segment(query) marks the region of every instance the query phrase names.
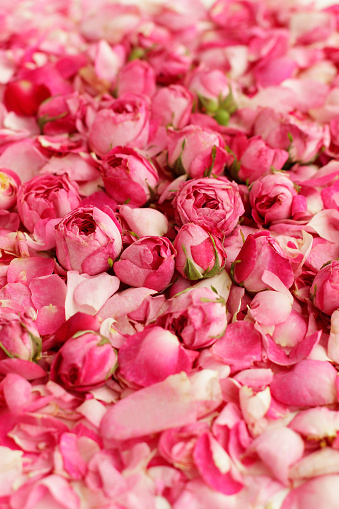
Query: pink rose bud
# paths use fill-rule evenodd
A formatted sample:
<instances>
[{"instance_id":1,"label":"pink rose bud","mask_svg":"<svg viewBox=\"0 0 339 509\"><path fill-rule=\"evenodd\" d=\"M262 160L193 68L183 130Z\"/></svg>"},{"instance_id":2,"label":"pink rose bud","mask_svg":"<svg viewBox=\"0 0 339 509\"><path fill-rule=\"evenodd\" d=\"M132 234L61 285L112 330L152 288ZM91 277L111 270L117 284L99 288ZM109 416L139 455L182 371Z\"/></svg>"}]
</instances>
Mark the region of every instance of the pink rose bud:
<instances>
[{"instance_id":1,"label":"pink rose bud","mask_svg":"<svg viewBox=\"0 0 339 509\"><path fill-rule=\"evenodd\" d=\"M187 223L179 231L175 240L174 245L177 251L176 264L177 271L184 277L190 280L196 280L215 276L221 272L225 264L226 258L226 254L220 240L207 233L203 228L193 223Z\"/></svg>"},{"instance_id":2,"label":"pink rose bud","mask_svg":"<svg viewBox=\"0 0 339 509\"><path fill-rule=\"evenodd\" d=\"M139 148L144 148L147 142L149 133L150 102L148 97L129 93L122 96L113 102L110 109L102 109L96 115L92 124L89 136L89 142L92 149L95 153L102 157L110 151L112 147L123 146Z\"/></svg>"},{"instance_id":3,"label":"pink rose bud","mask_svg":"<svg viewBox=\"0 0 339 509\"><path fill-rule=\"evenodd\" d=\"M126 222L130 231L141 237L150 236L157 236L161 237L167 233L169 227L167 217L156 209L150 208L132 208L127 205L122 205L119 211L120 215Z\"/></svg>"},{"instance_id":4,"label":"pink rose bud","mask_svg":"<svg viewBox=\"0 0 339 509\"><path fill-rule=\"evenodd\" d=\"M175 268L175 259L176 251L170 241L165 237L145 237L135 242L124 250L119 260L114 265L114 271L118 278L124 283L134 287L144 287L159 291L163 290L170 284Z\"/></svg>"},{"instance_id":5,"label":"pink rose bud","mask_svg":"<svg viewBox=\"0 0 339 509\"><path fill-rule=\"evenodd\" d=\"M233 280L238 284L246 288L247 291L255 293L264 290L268 290L271 288L261 280L265 270L267 270L278 276L284 285L289 289L293 283L294 275L290 261L285 257L283 252L279 245L270 235L266 230L252 235L248 236L236 259L232 265L231 272L233 275Z\"/></svg>"},{"instance_id":6,"label":"pink rose bud","mask_svg":"<svg viewBox=\"0 0 339 509\"><path fill-rule=\"evenodd\" d=\"M174 171L178 175L186 173L193 178L200 178L205 176L209 176L212 172L217 175L221 174L230 156L224 149L224 142L220 134L202 128L194 125L190 125L179 131L175 131L171 129L168 130L168 164Z\"/></svg>"},{"instance_id":7,"label":"pink rose bud","mask_svg":"<svg viewBox=\"0 0 339 509\"><path fill-rule=\"evenodd\" d=\"M120 96L127 93L142 94L151 97L153 96L156 90L156 84L155 73L151 65L147 61L135 59L129 62L124 66L122 68L119 73L117 85L117 95Z\"/></svg>"},{"instance_id":8,"label":"pink rose bud","mask_svg":"<svg viewBox=\"0 0 339 509\"><path fill-rule=\"evenodd\" d=\"M232 176L236 179L241 181L250 183L267 173L271 172L272 167L276 170L281 170L288 158L288 151L277 148L272 148L259 136L248 138L242 134L234 136L230 144L230 148L232 151L232 156L229 165Z\"/></svg>"},{"instance_id":9,"label":"pink rose bud","mask_svg":"<svg viewBox=\"0 0 339 509\"><path fill-rule=\"evenodd\" d=\"M102 166L102 176L107 194L120 204L128 203L131 207L139 207L145 204L151 197L154 189L158 183L158 175L156 170L149 160L144 157L134 150L126 147L119 146L110 151L105 157Z\"/></svg>"},{"instance_id":10,"label":"pink rose bud","mask_svg":"<svg viewBox=\"0 0 339 509\"><path fill-rule=\"evenodd\" d=\"M48 219L61 218L80 205L80 198L77 184L70 181L66 175L47 175L38 175L21 186L18 191L17 204L18 212L23 223L30 232L33 232L36 224L43 219Z\"/></svg>"},{"instance_id":11,"label":"pink rose bud","mask_svg":"<svg viewBox=\"0 0 339 509\"><path fill-rule=\"evenodd\" d=\"M297 196L297 192L292 181L286 176L280 173L265 175L254 182L251 187L249 196L252 209L252 215L255 221L259 224L267 224L279 220L287 219L291 217L292 213L293 199Z\"/></svg>"},{"instance_id":12,"label":"pink rose bud","mask_svg":"<svg viewBox=\"0 0 339 509\"><path fill-rule=\"evenodd\" d=\"M176 129L182 129L187 125L192 111L193 101L193 96L187 89L180 85L169 85L171 86L160 88L159 90L152 99L152 119L159 122L160 125L167 126L172 126Z\"/></svg>"},{"instance_id":13,"label":"pink rose bud","mask_svg":"<svg viewBox=\"0 0 339 509\"><path fill-rule=\"evenodd\" d=\"M33 321L23 314L20 316L10 312L1 312L0 317L0 359L13 358L17 358L28 361L34 360L41 353L41 340L38 331Z\"/></svg>"},{"instance_id":14,"label":"pink rose bud","mask_svg":"<svg viewBox=\"0 0 339 509\"><path fill-rule=\"evenodd\" d=\"M17 202L17 194L19 187L21 183L20 179L17 174L12 171L8 169L0 169L0 210L8 210L15 206Z\"/></svg>"},{"instance_id":15,"label":"pink rose bud","mask_svg":"<svg viewBox=\"0 0 339 509\"><path fill-rule=\"evenodd\" d=\"M76 131L76 118L72 110L70 101L74 100L74 95L58 95L50 98L42 103L39 108L37 116L38 116L38 123L42 132L47 135L53 135L67 133L72 133Z\"/></svg>"},{"instance_id":16,"label":"pink rose bud","mask_svg":"<svg viewBox=\"0 0 339 509\"><path fill-rule=\"evenodd\" d=\"M51 379L69 390L86 391L104 384L108 378L112 375L117 365L117 354L107 339L94 332L81 332L68 340L60 349L53 361L51 368Z\"/></svg>"},{"instance_id":17,"label":"pink rose bud","mask_svg":"<svg viewBox=\"0 0 339 509\"><path fill-rule=\"evenodd\" d=\"M4 94L4 103L7 109L14 112L19 115L31 116L36 114L40 104L45 100L50 97L51 93L49 89L45 85L36 83L25 79L14 81L7 84Z\"/></svg>"},{"instance_id":18,"label":"pink rose bud","mask_svg":"<svg viewBox=\"0 0 339 509\"><path fill-rule=\"evenodd\" d=\"M333 260L321 269L315 277L309 293L313 299L313 302L316 307L327 315L331 315L339 306L339 260Z\"/></svg>"},{"instance_id":19,"label":"pink rose bud","mask_svg":"<svg viewBox=\"0 0 339 509\"><path fill-rule=\"evenodd\" d=\"M56 252L59 263L67 270L76 270L80 273L85 273L91 275L95 275L108 270L112 263L120 254L122 247L122 241L117 221L112 214L111 216L95 207L87 206L89 207L79 207L71 212L59 223L55 227Z\"/></svg>"},{"instance_id":20,"label":"pink rose bud","mask_svg":"<svg viewBox=\"0 0 339 509\"><path fill-rule=\"evenodd\" d=\"M155 324L168 330L174 334L183 342L185 346L191 349L198 349L207 347L211 345L220 337L224 334L227 324L225 303L224 299L217 294L211 289L203 287L189 289L169 300L169 306L165 313L159 316Z\"/></svg>"},{"instance_id":21,"label":"pink rose bud","mask_svg":"<svg viewBox=\"0 0 339 509\"><path fill-rule=\"evenodd\" d=\"M192 222L202 227L208 232L221 239L226 236L232 233L238 222L240 217L244 212L244 207L239 192L237 184L223 177L217 178L203 178L190 180L184 183L177 193L173 201L176 212L177 224L182 225Z\"/></svg>"},{"instance_id":22,"label":"pink rose bud","mask_svg":"<svg viewBox=\"0 0 339 509\"><path fill-rule=\"evenodd\" d=\"M119 373L122 378L128 382L145 387L164 380L169 376L183 371L189 372L192 367L193 360L180 343L177 337L167 330L162 329L161 327L153 326L128 337L119 350Z\"/></svg>"}]
</instances>

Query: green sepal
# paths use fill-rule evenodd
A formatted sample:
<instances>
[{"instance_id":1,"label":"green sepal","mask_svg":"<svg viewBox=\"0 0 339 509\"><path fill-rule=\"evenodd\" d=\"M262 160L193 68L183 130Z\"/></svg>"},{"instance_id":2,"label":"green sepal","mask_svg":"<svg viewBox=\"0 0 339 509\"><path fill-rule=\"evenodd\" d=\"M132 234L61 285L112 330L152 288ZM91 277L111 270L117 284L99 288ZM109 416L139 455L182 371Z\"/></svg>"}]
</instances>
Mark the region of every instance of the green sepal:
<instances>
[{"instance_id":1,"label":"green sepal","mask_svg":"<svg viewBox=\"0 0 339 509\"><path fill-rule=\"evenodd\" d=\"M226 110L224 110L220 109L214 116L213 118L217 121L219 125L226 126L227 126L230 118L230 113Z\"/></svg>"},{"instance_id":2,"label":"green sepal","mask_svg":"<svg viewBox=\"0 0 339 509\"><path fill-rule=\"evenodd\" d=\"M242 287L244 285L241 283L237 283L234 278L234 272L235 264L237 263L241 263L242 260L235 260L231 265L230 272L230 276L233 282L233 283L237 284L237 285Z\"/></svg>"},{"instance_id":3,"label":"green sepal","mask_svg":"<svg viewBox=\"0 0 339 509\"><path fill-rule=\"evenodd\" d=\"M211 174L213 170L215 162L216 157L217 149L216 145L214 145L211 152L212 160L211 166L205 170L204 175L204 177L210 177Z\"/></svg>"},{"instance_id":4,"label":"green sepal","mask_svg":"<svg viewBox=\"0 0 339 509\"><path fill-rule=\"evenodd\" d=\"M49 117L46 115L41 116L43 117L38 118L37 122L39 127L42 133L44 127L47 123L52 122L59 119L63 118L68 115L68 112L64 112L59 115Z\"/></svg>"},{"instance_id":5,"label":"green sepal","mask_svg":"<svg viewBox=\"0 0 339 509\"><path fill-rule=\"evenodd\" d=\"M186 141L186 139L185 138L182 144L181 152L179 156L174 163L172 167L173 170L176 175L179 176L186 174L186 171L183 165L182 158L182 154L185 147Z\"/></svg>"},{"instance_id":6,"label":"green sepal","mask_svg":"<svg viewBox=\"0 0 339 509\"><path fill-rule=\"evenodd\" d=\"M186 249L184 245L182 245L182 248L186 256L186 262L183 271L185 275L190 281L199 280L203 278L203 276L199 270L196 267L193 261L193 260L188 257Z\"/></svg>"},{"instance_id":7,"label":"green sepal","mask_svg":"<svg viewBox=\"0 0 339 509\"><path fill-rule=\"evenodd\" d=\"M134 47L129 55L128 60L129 61L135 60L137 59L141 59L145 57L146 52L143 48L139 47Z\"/></svg>"}]
</instances>

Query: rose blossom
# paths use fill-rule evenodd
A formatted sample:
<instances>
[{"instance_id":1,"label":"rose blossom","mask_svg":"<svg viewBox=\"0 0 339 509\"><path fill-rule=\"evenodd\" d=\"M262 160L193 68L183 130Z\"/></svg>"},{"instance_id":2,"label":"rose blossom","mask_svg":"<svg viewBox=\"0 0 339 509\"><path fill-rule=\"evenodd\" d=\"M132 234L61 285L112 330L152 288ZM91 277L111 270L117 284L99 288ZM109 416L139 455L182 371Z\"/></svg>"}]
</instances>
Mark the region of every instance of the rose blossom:
<instances>
[{"instance_id":1,"label":"rose blossom","mask_svg":"<svg viewBox=\"0 0 339 509\"><path fill-rule=\"evenodd\" d=\"M157 186L158 180L158 175L156 170L150 161L134 150L126 147L119 146L111 150L105 157L102 166L102 176L106 192L121 205L126 202L133 207L139 207L145 204L151 197L152 190Z\"/></svg>"},{"instance_id":2,"label":"rose blossom","mask_svg":"<svg viewBox=\"0 0 339 509\"><path fill-rule=\"evenodd\" d=\"M170 125L177 129L182 129L188 124L192 109L193 103L193 97L187 89L180 85L169 85L168 87L164 87L158 90L152 99L152 119L156 121L161 125L167 126Z\"/></svg>"},{"instance_id":3,"label":"rose blossom","mask_svg":"<svg viewBox=\"0 0 339 509\"><path fill-rule=\"evenodd\" d=\"M176 212L177 222L181 225L191 222L200 226L213 235L221 238L230 234L238 223L240 217L244 212L244 207L239 192L237 184L224 178L211 178L207 177L205 178L190 180L184 183L177 193L173 201Z\"/></svg>"},{"instance_id":4,"label":"rose blossom","mask_svg":"<svg viewBox=\"0 0 339 509\"><path fill-rule=\"evenodd\" d=\"M319 271L315 277L310 290L310 295L313 296L313 302L316 307L327 315L331 315L339 306L339 260L333 260Z\"/></svg>"},{"instance_id":5,"label":"rose blossom","mask_svg":"<svg viewBox=\"0 0 339 509\"><path fill-rule=\"evenodd\" d=\"M93 151L101 157L108 153L112 147L123 146L138 148L144 148L148 139L149 133L150 102L148 97L136 94L127 93L112 102L111 109L105 108L97 113L91 126L89 137L89 142Z\"/></svg>"},{"instance_id":6,"label":"rose blossom","mask_svg":"<svg viewBox=\"0 0 339 509\"><path fill-rule=\"evenodd\" d=\"M262 281L263 272L267 270L278 276L284 285L288 288L293 284L294 276L290 261L285 256L280 246L270 235L268 231L262 231L248 236L236 259L232 265L233 278L236 283L242 286L249 292L258 292L270 289L270 287Z\"/></svg>"},{"instance_id":7,"label":"rose blossom","mask_svg":"<svg viewBox=\"0 0 339 509\"><path fill-rule=\"evenodd\" d=\"M193 178L200 178L210 174L221 174L229 157L228 153L224 149L224 142L220 134L200 127L195 125L190 125L178 131L171 129L168 130L168 164L174 171L178 175L186 173Z\"/></svg>"},{"instance_id":8,"label":"rose blossom","mask_svg":"<svg viewBox=\"0 0 339 509\"><path fill-rule=\"evenodd\" d=\"M0 169L0 209L8 210L12 208L16 204L17 200L17 195L20 184L21 184L20 179L17 174L12 171L8 169Z\"/></svg>"},{"instance_id":9,"label":"rose blossom","mask_svg":"<svg viewBox=\"0 0 339 509\"><path fill-rule=\"evenodd\" d=\"M183 342L186 347L193 349L198 349L207 347L213 344L217 338L224 334L227 324L225 301L212 290L208 288L193 288L185 291L169 300L169 306L165 313L159 316L155 324L168 330L174 334Z\"/></svg>"},{"instance_id":10,"label":"rose blossom","mask_svg":"<svg viewBox=\"0 0 339 509\"><path fill-rule=\"evenodd\" d=\"M42 219L63 217L70 212L80 204L80 198L77 184L70 181L66 175L50 175L46 174L37 176L25 183L19 188L17 202L18 212L23 223L30 232L33 232L35 224Z\"/></svg>"},{"instance_id":11,"label":"rose blossom","mask_svg":"<svg viewBox=\"0 0 339 509\"><path fill-rule=\"evenodd\" d=\"M142 239L135 242L124 250L119 260L114 265L114 271L118 278L124 283L134 287L145 287L159 291L164 290L170 283L174 272L176 251L170 241L165 237L143 237Z\"/></svg>"},{"instance_id":12,"label":"rose blossom","mask_svg":"<svg viewBox=\"0 0 339 509\"><path fill-rule=\"evenodd\" d=\"M128 93L134 93L143 94L152 98L156 90L156 86L155 73L151 65L147 61L135 59L123 66L118 75L117 88L117 92L118 96Z\"/></svg>"},{"instance_id":13,"label":"rose blossom","mask_svg":"<svg viewBox=\"0 0 339 509\"><path fill-rule=\"evenodd\" d=\"M62 221L55 226L55 234L57 258L60 264L67 270L76 270L80 273L86 273L90 275L96 275L109 269L109 260L114 261L120 253L122 248L122 242L119 228L113 214L110 216L97 208L92 206L77 208L64 217Z\"/></svg>"},{"instance_id":14,"label":"rose blossom","mask_svg":"<svg viewBox=\"0 0 339 509\"><path fill-rule=\"evenodd\" d=\"M29 361L33 360L41 351L41 340L37 329L33 321L28 317L23 314L20 317L14 313L10 312L0 312L0 360L9 357L17 358Z\"/></svg>"},{"instance_id":15,"label":"rose blossom","mask_svg":"<svg viewBox=\"0 0 339 509\"><path fill-rule=\"evenodd\" d=\"M210 235L201 227L193 223L187 223L179 231L174 242L174 246L177 250L176 263L176 270L184 277L191 280L195 280L215 276L220 272L226 261L226 254L222 245L218 238L214 238Z\"/></svg>"},{"instance_id":16,"label":"rose blossom","mask_svg":"<svg viewBox=\"0 0 339 509\"><path fill-rule=\"evenodd\" d=\"M277 173L262 176L251 185L249 196L252 209L252 215L255 221L259 224L267 224L274 221L290 218L292 214L293 198L297 196L297 192L292 181L287 176Z\"/></svg>"},{"instance_id":17,"label":"rose blossom","mask_svg":"<svg viewBox=\"0 0 339 509\"><path fill-rule=\"evenodd\" d=\"M107 379L112 375L117 363L117 354L107 339L94 332L84 332L69 339L60 349L53 361L51 368L51 379L62 385L68 390L86 391L90 389L104 384Z\"/></svg>"}]
</instances>

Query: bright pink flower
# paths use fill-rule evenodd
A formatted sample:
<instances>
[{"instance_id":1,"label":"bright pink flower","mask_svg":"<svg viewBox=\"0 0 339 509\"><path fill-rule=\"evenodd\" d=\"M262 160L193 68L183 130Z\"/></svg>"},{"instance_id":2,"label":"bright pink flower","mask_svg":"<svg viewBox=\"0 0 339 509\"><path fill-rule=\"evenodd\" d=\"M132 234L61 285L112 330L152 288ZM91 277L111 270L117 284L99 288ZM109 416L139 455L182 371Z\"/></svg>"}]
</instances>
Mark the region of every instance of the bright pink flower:
<instances>
[{"instance_id":1,"label":"bright pink flower","mask_svg":"<svg viewBox=\"0 0 339 509\"><path fill-rule=\"evenodd\" d=\"M315 277L312 286L310 290L310 294L315 306L327 315L331 315L339 306L339 261L333 260L319 271Z\"/></svg>"},{"instance_id":2,"label":"bright pink flower","mask_svg":"<svg viewBox=\"0 0 339 509\"><path fill-rule=\"evenodd\" d=\"M145 287L160 291L164 290L170 283L174 273L176 252L171 243L166 237L145 237L135 242L124 250L119 260L114 265L114 272L123 283L136 287Z\"/></svg>"},{"instance_id":3,"label":"bright pink flower","mask_svg":"<svg viewBox=\"0 0 339 509\"><path fill-rule=\"evenodd\" d=\"M5 359L8 357L13 358L17 358L30 361L36 358L41 353L41 340L36 326L32 320L23 314L20 317L13 313L2 312L0 315L0 358Z\"/></svg>"},{"instance_id":4,"label":"bright pink flower","mask_svg":"<svg viewBox=\"0 0 339 509\"><path fill-rule=\"evenodd\" d=\"M102 109L97 113L91 126L89 137L89 141L93 151L101 157L108 153L113 147L122 146L140 148L145 148L148 139L149 131L150 104L147 96L128 93L113 101L110 109Z\"/></svg>"},{"instance_id":5,"label":"bright pink flower","mask_svg":"<svg viewBox=\"0 0 339 509\"><path fill-rule=\"evenodd\" d=\"M14 207L17 202L17 196L18 190L21 184L20 179L16 173L3 167L0 171L0 209L8 210Z\"/></svg>"},{"instance_id":6,"label":"bright pink flower","mask_svg":"<svg viewBox=\"0 0 339 509\"><path fill-rule=\"evenodd\" d=\"M124 66L120 70L117 81L117 93L119 97L127 93L140 94L152 97L156 90L155 73L151 65L147 61L135 59L129 62Z\"/></svg>"},{"instance_id":7,"label":"bright pink flower","mask_svg":"<svg viewBox=\"0 0 339 509\"><path fill-rule=\"evenodd\" d=\"M191 288L172 298L169 302L169 306L165 312L157 318L156 324L170 331L178 337L188 348L195 349L199 349L209 346L215 342L217 338L224 334L227 324L225 305L222 298L209 288Z\"/></svg>"},{"instance_id":8,"label":"bright pink flower","mask_svg":"<svg viewBox=\"0 0 339 509\"><path fill-rule=\"evenodd\" d=\"M63 386L68 390L86 391L104 384L107 379L111 376L116 368L117 362L117 354L107 339L93 332L83 332L68 340L60 349L53 361L51 368L51 379Z\"/></svg>"},{"instance_id":9,"label":"bright pink flower","mask_svg":"<svg viewBox=\"0 0 339 509\"><path fill-rule=\"evenodd\" d=\"M105 189L109 195L120 204L128 203L131 207L139 207L143 205L150 199L153 192L158 183L158 174L151 162L134 150L126 147L119 146L111 150L105 157L101 168Z\"/></svg>"},{"instance_id":10,"label":"bright pink flower","mask_svg":"<svg viewBox=\"0 0 339 509\"><path fill-rule=\"evenodd\" d=\"M169 376L183 371L189 372L192 366L193 360L181 345L177 337L160 327L155 326L128 337L119 350L118 360L119 364L119 374L126 382L145 387L164 380Z\"/></svg>"},{"instance_id":11,"label":"bright pink flower","mask_svg":"<svg viewBox=\"0 0 339 509\"><path fill-rule=\"evenodd\" d=\"M178 131L168 130L168 165L173 168L174 172L179 175L186 173L194 179L200 179L205 176L209 176L212 173L217 175L221 174L227 161L230 157L224 149L224 142L222 138L218 133L194 125L190 125Z\"/></svg>"},{"instance_id":12,"label":"bright pink flower","mask_svg":"<svg viewBox=\"0 0 339 509\"><path fill-rule=\"evenodd\" d=\"M176 212L177 223L181 225L192 222L202 227L208 232L222 239L233 231L244 211L237 184L222 177L216 178L208 178L203 178L190 180L183 184L177 193L173 202Z\"/></svg>"},{"instance_id":13,"label":"bright pink flower","mask_svg":"<svg viewBox=\"0 0 339 509\"><path fill-rule=\"evenodd\" d=\"M107 270L112 262L117 258L121 251L122 247L122 242L120 232L117 225L117 221L113 219L113 212L111 217L97 208L88 206L76 209L65 216L63 220L55 226L55 237L58 262L67 270L76 270L80 273L85 273L90 275L94 275Z\"/></svg>"},{"instance_id":14,"label":"bright pink flower","mask_svg":"<svg viewBox=\"0 0 339 509\"><path fill-rule=\"evenodd\" d=\"M220 272L224 266L226 259L226 254L220 241L218 238L214 238L210 235L201 227L193 223L186 223L179 231L174 242L174 246L177 250L176 263L176 270L184 277L190 280L195 280L214 276Z\"/></svg>"},{"instance_id":15,"label":"bright pink flower","mask_svg":"<svg viewBox=\"0 0 339 509\"><path fill-rule=\"evenodd\" d=\"M238 134L230 141L230 147L232 151L232 156L228 163L232 176L242 182L246 182L251 183L260 177L271 172L273 167L276 170L281 170L288 158L288 152L280 149L272 148L259 136L248 138L242 134Z\"/></svg>"},{"instance_id":16,"label":"bright pink flower","mask_svg":"<svg viewBox=\"0 0 339 509\"><path fill-rule=\"evenodd\" d=\"M152 99L152 105L151 109L152 113L152 119L165 127L169 126L169 125L176 129L182 129L188 124L193 105L193 97L187 89L180 85L169 85L168 87L164 87L158 90Z\"/></svg>"},{"instance_id":17,"label":"bright pink flower","mask_svg":"<svg viewBox=\"0 0 339 509\"><path fill-rule=\"evenodd\" d=\"M61 218L80 205L80 198L77 184L71 182L65 175L61 176L53 175L39 175L34 178L20 187L18 194L18 200L17 204L20 217L26 228L32 233L38 221L45 219Z\"/></svg>"},{"instance_id":18,"label":"bright pink flower","mask_svg":"<svg viewBox=\"0 0 339 509\"><path fill-rule=\"evenodd\" d=\"M294 278L293 272L290 261L286 258L277 242L265 230L248 236L233 265L233 277L235 282L243 286L250 292L259 292L265 289L270 289L269 286L262 281L262 277L265 270L269 270L279 277L283 284L288 288L293 284Z\"/></svg>"},{"instance_id":19,"label":"bright pink flower","mask_svg":"<svg viewBox=\"0 0 339 509\"><path fill-rule=\"evenodd\" d=\"M289 219L292 214L293 199L297 196L297 192L292 181L286 175L275 173L260 178L253 183L250 189L249 197L252 210L252 216L258 224L267 224L278 220Z\"/></svg>"}]
</instances>

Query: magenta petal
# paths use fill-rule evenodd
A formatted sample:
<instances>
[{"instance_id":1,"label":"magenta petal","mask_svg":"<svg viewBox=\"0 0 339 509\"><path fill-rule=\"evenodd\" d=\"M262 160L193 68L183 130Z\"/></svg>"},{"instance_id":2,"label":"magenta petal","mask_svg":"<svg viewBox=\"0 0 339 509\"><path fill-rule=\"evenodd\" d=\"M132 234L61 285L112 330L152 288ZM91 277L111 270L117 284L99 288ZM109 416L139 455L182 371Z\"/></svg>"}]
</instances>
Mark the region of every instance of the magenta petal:
<instances>
[{"instance_id":1,"label":"magenta petal","mask_svg":"<svg viewBox=\"0 0 339 509\"><path fill-rule=\"evenodd\" d=\"M5 375L9 373L14 373L20 375L24 378L28 380L34 380L46 376L47 374L39 365L33 362L20 359L9 358L7 359L0 360L0 374Z\"/></svg>"}]
</instances>

